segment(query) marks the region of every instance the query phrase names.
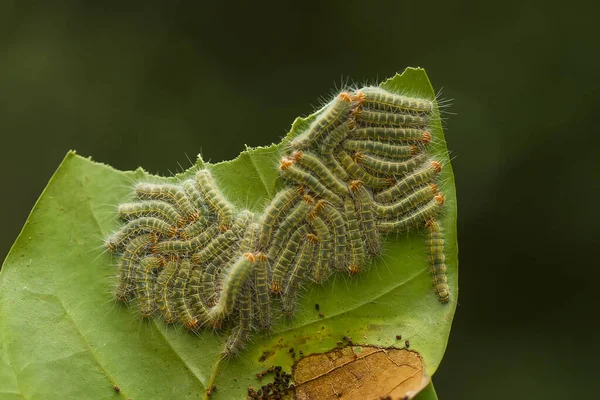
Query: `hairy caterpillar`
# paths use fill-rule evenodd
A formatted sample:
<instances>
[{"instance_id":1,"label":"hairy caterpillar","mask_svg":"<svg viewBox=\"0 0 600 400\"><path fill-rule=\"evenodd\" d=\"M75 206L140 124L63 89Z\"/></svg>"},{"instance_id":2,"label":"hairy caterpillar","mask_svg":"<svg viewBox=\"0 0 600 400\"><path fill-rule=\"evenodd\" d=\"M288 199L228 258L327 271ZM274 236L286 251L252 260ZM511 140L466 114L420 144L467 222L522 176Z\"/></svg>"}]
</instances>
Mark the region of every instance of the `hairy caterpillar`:
<instances>
[{"instance_id":1,"label":"hairy caterpillar","mask_svg":"<svg viewBox=\"0 0 600 400\"><path fill-rule=\"evenodd\" d=\"M210 208L218 215L220 223L220 229L224 231L229 229L233 221L235 212L234 213L235 207L227 201L217 187L215 182L211 174L208 170L201 170L196 175L199 185L199 187L205 198Z\"/></svg>"}]
</instances>

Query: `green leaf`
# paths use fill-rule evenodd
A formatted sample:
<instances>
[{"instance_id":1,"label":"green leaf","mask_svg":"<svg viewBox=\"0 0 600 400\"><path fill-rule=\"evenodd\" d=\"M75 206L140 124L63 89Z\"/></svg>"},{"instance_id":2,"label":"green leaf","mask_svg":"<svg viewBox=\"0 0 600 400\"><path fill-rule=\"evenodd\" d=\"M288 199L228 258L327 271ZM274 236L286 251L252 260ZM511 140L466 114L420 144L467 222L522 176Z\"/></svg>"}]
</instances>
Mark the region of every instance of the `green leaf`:
<instances>
[{"instance_id":1,"label":"green leaf","mask_svg":"<svg viewBox=\"0 0 600 400\"><path fill-rule=\"evenodd\" d=\"M133 181L175 181L191 176L198 167L210 168L228 198L238 205L260 212L280 185L276 165L286 143L244 151L236 160L206 165L200 159L194 168L176 177L162 178L151 176L142 170L122 172L69 152L37 202L3 265L0 275L0 398L121 398L141 399L160 398L195 399L203 396L207 388L215 384L218 392L210 398L225 399L244 398L248 386L261 387L254 374L271 365L281 365L289 372L294 361L288 352L290 346L307 354L324 352L334 348L342 336L352 336L354 343L404 347L404 339L410 340L410 348L422 354L428 376L435 372L444 353L458 294L457 281L456 202L453 176L440 123L431 128L438 140L432 145L435 156L445 161L441 189L446 195L445 212L441 219L445 231L448 280L452 295L450 304L440 304L431 286L424 233L419 232L387 238L382 258L374 263L368 272L352 279L339 276L322 287L310 286L303 295L299 312L293 322L278 321L270 335L257 335L239 359L221 360L225 336L205 331L197 337L180 328L167 327L161 321L141 322L135 307L123 307L114 302L115 262L103 249L103 239L118 227L116 205L131 198ZM435 95L424 70L408 69L403 73L383 83L384 88L433 99ZM315 115L295 121L286 141L300 133ZM315 308L317 302L325 316L321 318ZM402 342L396 341L396 335L402 335ZM113 385L120 387L118 395Z\"/></svg>"}]
</instances>

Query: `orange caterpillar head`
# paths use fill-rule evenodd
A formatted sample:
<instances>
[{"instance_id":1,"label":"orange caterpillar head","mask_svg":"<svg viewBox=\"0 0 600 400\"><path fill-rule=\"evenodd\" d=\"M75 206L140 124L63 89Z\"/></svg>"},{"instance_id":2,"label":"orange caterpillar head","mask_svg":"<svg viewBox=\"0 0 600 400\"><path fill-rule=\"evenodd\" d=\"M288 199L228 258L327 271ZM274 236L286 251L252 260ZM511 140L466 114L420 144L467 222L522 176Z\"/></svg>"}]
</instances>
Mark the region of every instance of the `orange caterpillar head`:
<instances>
[{"instance_id":1,"label":"orange caterpillar head","mask_svg":"<svg viewBox=\"0 0 600 400\"><path fill-rule=\"evenodd\" d=\"M412 145L410 149L410 154L414 156L415 154L416 156L419 152L419 148L417 146L413 145Z\"/></svg>"},{"instance_id":2,"label":"orange caterpillar head","mask_svg":"<svg viewBox=\"0 0 600 400\"><path fill-rule=\"evenodd\" d=\"M364 155L362 152L358 151L356 151L353 155L353 157L352 157L355 162L360 164L362 161L364 157Z\"/></svg>"},{"instance_id":3,"label":"orange caterpillar head","mask_svg":"<svg viewBox=\"0 0 600 400\"><path fill-rule=\"evenodd\" d=\"M314 244L318 243L319 241L318 236L314 234L310 233L306 235L306 240Z\"/></svg>"},{"instance_id":4,"label":"orange caterpillar head","mask_svg":"<svg viewBox=\"0 0 600 400\"><path fill-rule=\"evenodd\" d=\"M117 249L117 247L115 243L113 243L110 239L105 242L105 245L109 252L114 253Z\"/></svg>"},{"instance_id":5,"label":"orange caterpillar head","mask_svg":"<svg viewBox=\"0 0 600 400\"><path fill-rule=\"evenodd\" d=\"M178 262L179 260L179 256L175 254L169 254L167 257L168 261L171 262Z\"/></svg>"},{"instance_id":6,"label":"orange caterpillar head","mask_svg":"<svg viewBox=\"0 0 600 400\"><path fill-rule=\"evenodd\" d=\"M266 262L267 260L267 255L265 253L261 252L257 252L256 254L255 252L255 259L260 262Z\"/></svg>"},{"instance_id":7,"label":"orange caterpillar head","mask_svg":"<svg viewBox=\"0 0 600 400\"><path fill-rule=\"evenodd\" d=\"M438 193L434 198L437 204L441 206L444 205L445 201L445 197L443 193Z\"/></svg>"},{"instance_id":8,"label":"orange caterpillar head","mask_svg":"<svg viewBox=\"0 0 600 400\"><path fill-rule=\"evenodd\" d=\"M437 221L435 219L431 218L432 219L428 219L425 223L425 227L430 230L438 225Z\"/></svg>"},{"instance_id":9,"label":"orange caterpillar head","mask_svg":"<svg viewBox=\"0 0 600 400\"><path fill-rule=\"evenodd\" d=\"M437 173L441 172L442 168L442 166L440 162L436 161L432 161L431 163L432 167Z\"/></svg>"},{"instance_id":10,"label":"orange caterpillar head","mask_svg":"<svg viewBox=\"0 0 600 400\"><path fill-rule=\"evenodd\" d=\"M438 192L438 188L437 184L433 183L432 183L429 185L431 190L433 194L437 194Z\"/></svg>"},{"instance_id":11,"label":"orange caterpillar head","mask_svg":"<svg viewBox=\"0 0 600 400\"><path fill-rule=\"evenodd\" d=\"M171 226L169 229L169 234L171 238L176 236L178 232L178 228L175 226Z\"/></svg>"},{"instance_id":12,"label":"orange caterpillar head","mask_svg":"<svg viewBox=\"0 0 600 400\"><path fill-rule=\"evenodd\" d=\"M220 224L219 227L220 232L225 232L231 229L231 226L227 224Z\"/></svg>"},{"instance_id":13,"label":"orange caterpillar head","mask_svg":"<svg viewBox=\"0 0 600 400\"><path fill-rule=\"evenodd\" d=\"M348 267L348 270L351 275L355 275L361 272L361 268L359 266L352 264Z\"/></svg>"},{"instance_id":14,"label":"orange caterpillar head","mask_svg":"<svg viewBox=\"0 0 600 400\"><path fill-rule=\"evenodd\" d=\"M280 283L278 282L272 281L269 288L272 293L275 294L281 294L282 288Z\"/></svg>"},{"instance_id":15,"label":"orange caterpillar head","mask_svg":"<svg viewBox=\"0 0 600 400\"><path fill-rule=\"evenodd\" d=\"M391 187L392 186L396 184L396 179L392 177L388 178L386 178L386 181L387 185Z\"/></svg>"},{"instance_id":16,"label":"orange caterpillar head","mask_svg":"<svg viewBox=\"0 0 600 400\"><path fill-rule=\"evenodd\" d=\"M431 135L429 131L424 131L422 135L422 139L421 140L426 143L430 143L431 141Z\"/></svg>"},{"instance_id":17,"label":"orange caterpillar head","mask_svg":"<svg viewBox=\"0 0 600 400\"><path fill-rule=\"evenodd\" d=\"M365 96L361 91L357 91L352 97L352 100L356 102L360 105L364 101L365 97Z\"/></svg>"},{"instance_id":18,"label":"orange caterpillar head","mask_svg":"<svg viewBox=\"0 0 600 400\"><path fill-rule=\"evenodd\" d=\"M315 209L312 211L307 215L307 219L311 221L316 219L318 216L317 211L315 205Z\"/></svg>"},{"instance_id":19,"label":"orange caterpillar head","mask_svg":"<svg viewBox=\"0 0 600 400\"><path fill-rule=\"evenodd\" d=\"M194 222L198 220L200 216L198 212L194 212L189 218L189 222Z\"/></svg>"},{"instance_id":20,"label":"orange caterpillar head","mask_svg":"<svg viewBox=\"0 0 600 400\"><path fill-rule=\"evenodd\" d=\"M303 157L304 153L302 152L304 151L298 150L292 153L289 158L294 162L296 162L300 161Z\"/></svg>"},{"instance_id":21,"label":"orange caterpillar head","mask_svg":"<svg viewBox=\"0 0 600 400\"><path fill-rule=\"evenodd\" d=\"M199 326L199 321L195 318L193 318L187 321L186 320L185 327L189 330L196 330Z\"/></svg>"},{"instance_id":22,"label":"orange caterpillar head","mask_svg":"<svg viewBox=\"0 0 600 400\"><path fill-rule=\"evenodd\" d=\"M318 200L315 205L314 211L317 212L321 211L326 205L327 207L328 202L326 200L322 199L320 200Z\"/></svg>"},{"instance_id":23,"label":"orange caterpillar head","mask_svg":"<svg viewBox=\"0 0 600 400\"><path fill-rule=\"evenodd\" d=\"M346 102L352 102L353 99L352 98L351 94L348 92L343 92L338 95L338 97L339 99Z\"/></svg>"},{"instance_id":24,"label":"orange caterpillar head","mask_svg":"<svg viewBox=\"0 0 600 400\"><path fill-rule=\"evenodd\" d=\"M313 197L307 194L303 195L302 201L309 204L314 204L315 202Z\"/></svg>"},{"instance_id":25,"label":"orange caterpillar head","mask_svg":"<svg viewBox=\"0 0 600 400\"><path fill-rule=\"evenodd\" d=\"M255 254L248 252L246 253L244 253L243 256L245 258L252 263L254 263L256 260Z\"/></svg>"},{"instance_id":26,"label":"orange caterpillar head","mask_svg":"<svg viewBox=\"0 0 600 400\"><path fill-rule=\"evenodd\" d=\"M280 170L285 170L290 167L293 163L293 160L288 157L283 157L280 162Z\"/></svg>"},{"instance_id":27,"label":"orange caterpillar head","mask_svg":"<svg viewBox=\"0 0 600 400\"><path fill-rule=\"evenodd\" d=\"M362 182L359 180L351 180L349 183L349 187L352 192L353 190L353 192L357 190L362 186Z\"/></svg>"}]
</instances>

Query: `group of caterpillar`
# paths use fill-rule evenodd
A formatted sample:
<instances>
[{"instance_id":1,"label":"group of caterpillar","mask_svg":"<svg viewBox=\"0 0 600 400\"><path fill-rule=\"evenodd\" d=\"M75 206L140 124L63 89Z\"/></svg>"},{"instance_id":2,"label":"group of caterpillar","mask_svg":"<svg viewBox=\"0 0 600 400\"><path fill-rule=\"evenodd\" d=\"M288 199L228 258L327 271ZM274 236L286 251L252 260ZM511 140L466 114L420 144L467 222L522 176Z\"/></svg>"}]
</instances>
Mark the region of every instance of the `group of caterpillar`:
<instances>
[{"instance_id":1,"label":"group of caterpillar","mask_svg":"<svg viewBox=\"0 0 600 400\"><path fill-rule=\"evenodd\" d=\"M290 153L282 158L279 168L282 177L291 184L276 194L259 217L247 210L238 210L223 196L208 170L200 170L194 179L185 180L181 185L140 183L135 187L139 201L119 205L119 214L126 224L106 241L107 249L120 255L116 298L127 303L137 297L142 318L159 316L167 323L179 322L192 331L197 331L203 327L222 328L233 326L225 347L225 355L235 354L242 349L252 330L269 330L271 325L271 297L280 297L283 315L294 316L297 295L307 281L323 283L334 273L344 271L351 275L359 274L381 251L381 234L426 227L429 232L429 259L435 290L441 302L448 302L450 294L446 280L443 233L436 218L445 201L435 182L442 165L428 156L428 145L432 138L428 128L434 109L432 101L398 95L374 87L368 87L352 93L346 91L338 95L304 132L290 143Z\"/></svg>"}]
</instances>

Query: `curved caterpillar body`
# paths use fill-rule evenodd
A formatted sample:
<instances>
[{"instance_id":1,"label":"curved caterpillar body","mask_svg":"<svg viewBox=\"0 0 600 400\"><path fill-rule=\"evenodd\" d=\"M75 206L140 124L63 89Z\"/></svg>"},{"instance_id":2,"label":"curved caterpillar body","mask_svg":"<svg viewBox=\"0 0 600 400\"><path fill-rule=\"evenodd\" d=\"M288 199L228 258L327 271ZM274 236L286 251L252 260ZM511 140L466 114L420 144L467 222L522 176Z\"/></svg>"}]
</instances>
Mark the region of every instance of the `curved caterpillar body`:
<instances>
[{"instance_id":1,"label":"curved caterpillar body","mask_svg":"<svg viewBox=\"0 0 600 400\"><path fill-rule=\"evenodd\" d=\"M224 347L225 355L239 354L254 330L268 331L272 324L272 298L279 297L283 314L290 318L295 314L297 298L306 282L325 283L334 273L359 274L381 253L381 235L425 228L429 234L429 263L435 292L441 302L448 302L451 295L446 280L443 230L436 217L442 212L445 198L435 183L443 165L432 156L429 146L432 141L430 123L435 117L434 103L430 100L402 96L380 88L368 87L355 92L342 92L314 118L308 129L289 143L289 150L280 161L279 172L287 186L282 188L258 216L247 210L238 210L225 196L208 169L199 170L193 179L188 179L179 184L160 184L138 183L135 187L138 200L119 205L119 215L126 223L105 241L107 248L120 256L116 294L118 301L129 302L136 297L142 318L160 317L167 323L179 323L194 333L203 327L229 329L230 333Z\"/></svg>"}]
</instances>

